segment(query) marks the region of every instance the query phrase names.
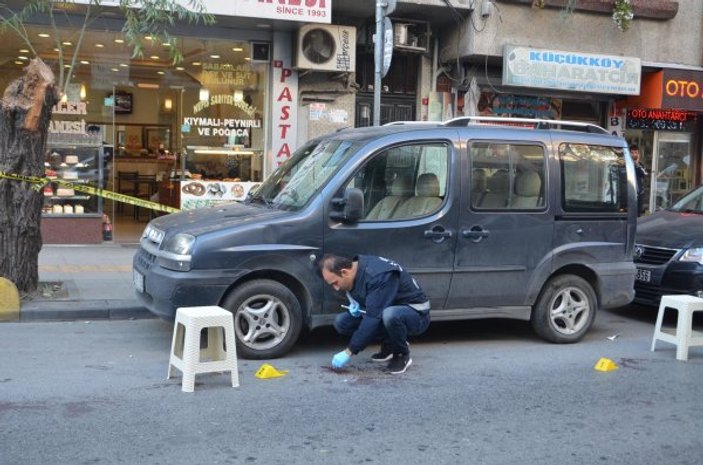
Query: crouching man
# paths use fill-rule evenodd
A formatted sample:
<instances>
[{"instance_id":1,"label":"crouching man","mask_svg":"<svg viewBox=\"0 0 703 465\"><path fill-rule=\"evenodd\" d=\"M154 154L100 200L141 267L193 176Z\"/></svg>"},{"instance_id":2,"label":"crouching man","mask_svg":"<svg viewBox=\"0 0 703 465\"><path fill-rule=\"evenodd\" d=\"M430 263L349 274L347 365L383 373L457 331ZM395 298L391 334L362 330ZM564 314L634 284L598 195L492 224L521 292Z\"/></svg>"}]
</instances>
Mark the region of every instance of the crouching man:
<instances>
[{"instance_id":1,"label":"crouching man","mask_svg":"<svg viewBox=\"0 0 703 465\"><path fill-rule=\"evenodd\" d=\"M390 361L387 368L391 374L399 374L405 372L412 362L406 337L422 334L428 327L430 322L430 301L412 276L394 261L381 257L360 255L352 259L327 253L320 262L320 266L323 279L337 291L346 291L349 304L346 311L336 316L334 327L340 334L351 336L348 347L333 356L332 368L341 369L357 354L375 341L381 340L381 350L371 356L372 361L381 362Z\"/></svg>"}]
</instances>

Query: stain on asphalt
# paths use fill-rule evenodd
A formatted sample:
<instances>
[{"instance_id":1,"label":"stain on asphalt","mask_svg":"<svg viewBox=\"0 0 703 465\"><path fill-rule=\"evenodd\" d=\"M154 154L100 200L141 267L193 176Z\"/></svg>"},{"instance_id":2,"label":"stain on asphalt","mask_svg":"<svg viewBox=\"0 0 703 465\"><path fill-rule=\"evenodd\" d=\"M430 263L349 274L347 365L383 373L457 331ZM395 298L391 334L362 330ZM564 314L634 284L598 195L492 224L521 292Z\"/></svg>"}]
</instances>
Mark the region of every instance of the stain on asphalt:
<instances>
[{"instance_id":1,"label":"stain on asphalt","mask_svg":"<svg viewBox=\"0 0 703 465\"><path fill-rule=\"evenodd\" d=\"M70 402L64 404L64 411L63 415L67 418L76 418L87 414L93 411L95 409L89 405L89 402L85 401L79 402Z\"/></svg>"}]
</instances>

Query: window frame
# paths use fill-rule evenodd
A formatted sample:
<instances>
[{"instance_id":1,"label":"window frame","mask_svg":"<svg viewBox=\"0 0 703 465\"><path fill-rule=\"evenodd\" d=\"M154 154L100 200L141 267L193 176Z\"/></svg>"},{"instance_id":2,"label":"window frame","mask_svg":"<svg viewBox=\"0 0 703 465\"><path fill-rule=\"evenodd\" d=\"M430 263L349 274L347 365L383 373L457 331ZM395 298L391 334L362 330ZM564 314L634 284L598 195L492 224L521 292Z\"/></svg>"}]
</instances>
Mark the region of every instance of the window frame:
<instances>
[{"instance_id":1,"label":"window frame","mask_svg":"<svg viewBox=\"0 0 703 465\"><path fill-rule=\"evenodd\" d=\"M423 139L409 140L387 145L375 151L362 161L361 165L342 183L342 192L349 187L350 184L366 167L380 156L394 149L410 146L442 146L446 148L446 176L444 184L444 195L439 197L443 200L438 208L434 211L425 215L406 218L368 219L366 217L374 207L377 202L369 207L365 207L364 218L359 220L359 224L411 221L427 217L435 214L443 209L447 203L453 185L452 176L452 164L456 156L456 152L454 142L449 139L431 138L433 139ZM408 198L415 197L416 186L420 168L420 154L415 160L413 167L413 195ZM387 164L384 169L384 178L388 168ZM385 195L378 200L378 203L388 196ZM365 203L366 201L366 192L363 188ZM387 190L391 187L387 184L386 188ZM442 187L440 183L440 192Z\"/></svg>"},{"instance_id":2,"label":"window frame","mask_svg":"<svg viewBox=\"0 0 703 465\"><path fill-rule=\"evenodd\" d=\"M483 213L518 213L522 212L529 213L548 211L550 201L549 174L550 170L549 165L549 147L542 140L515 140L493 139L472 139L467 142L467 149L469 164L468 169L468 173L465 173L469 186L465 195L468 195L467 209L474 212ZM476 144L486 144L486 150L492 145L507 145L511 147L523 146L538 147L542 153L542 164L541 171L538 172L542 183L539 198L542 203L533 208L516 208L509 205L504 208L490 207L483 207L474 204L472 178L474 169L483 168L482 166L477 166L475 157L472 152L472 148ZM514 197L515 180L518 170L519 163L512 164L512 157L508 157L509 185L509 199Z\"/></svg>"},{"instance_id":3,"label":"window frame","mask_svg":"<svg viewBox=\"0 0 703 465\"><path fill-rule=\"evenodd\" d=\"M601 216L627 216L631 207L629 199L629 190L630 176L626 158L626 150L620 147L583 141L564 140L554 144L556 152L555 157L558 164L559 175L561 182L559 197L559 201L561 205L561 210L566 214L570 215ZM624 196L625 200L625 209L619 209L623 206L618 202L613 209L579 208L574 208L574 198L568 201L566 196L567 190L567 176L564 167L564 162L562 154L562 148L566 145L576 145L607 149L613 152L621 162L621 170L625 173L625 177L624 181L625 191L618 194L618 198Z\"/></svg>"}]
</instances>

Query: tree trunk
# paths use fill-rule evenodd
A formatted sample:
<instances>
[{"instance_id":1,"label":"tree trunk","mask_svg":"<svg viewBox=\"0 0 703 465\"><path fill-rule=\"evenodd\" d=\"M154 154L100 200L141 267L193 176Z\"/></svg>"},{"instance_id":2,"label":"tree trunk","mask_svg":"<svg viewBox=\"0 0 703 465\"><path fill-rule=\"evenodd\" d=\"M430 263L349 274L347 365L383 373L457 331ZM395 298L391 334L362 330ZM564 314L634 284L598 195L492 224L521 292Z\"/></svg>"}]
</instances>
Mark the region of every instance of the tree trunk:
<instances>
[{"instance_id":1,"label":"tree trunk","mask_svg":"<svg viewBox=\"0 0 703 465\"><path fill-rule=\"evenodd\" d=\"M19 175L43 177L46 141L52 110L58 99L54 75L48 66L39 59L33 59L25 69L26 74L9 85L0 101L0 171ZM43 198L42 192L32 187L32 183L0 178L0 275L14 282L20 292L25 295L34 292L38 284L38 256L42 246L40 226Z\"/></svg>"}]
</instances>

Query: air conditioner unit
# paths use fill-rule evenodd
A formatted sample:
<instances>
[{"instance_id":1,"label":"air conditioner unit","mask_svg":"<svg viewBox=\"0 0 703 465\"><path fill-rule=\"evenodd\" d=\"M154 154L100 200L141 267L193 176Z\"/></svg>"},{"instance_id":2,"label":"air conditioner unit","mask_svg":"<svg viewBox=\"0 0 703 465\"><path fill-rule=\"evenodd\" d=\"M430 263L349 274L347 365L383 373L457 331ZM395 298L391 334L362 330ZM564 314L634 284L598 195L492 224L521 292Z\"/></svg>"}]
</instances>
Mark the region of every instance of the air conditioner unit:
<instances>
[{"instance_id":1,"label":"air conditioner unit","mask_svg":"<svg viewBox=\"0 0 703 465\"><path fill-rule=\"evenodd\" d=\"M310 24L301 27L298 32L297 41L295 67L299 69L317 70L322 71L354 72L356 61L356 28L351 26L331 25Z\"/></svg>"},{"instance_id":2,"label":"air conditioner unit","mask_svg":"<svg viewBox=\"0 0 703 465\"><path fill-rule=\"evenodd\" d=\"M393 24L394 32L394 48L411 52L428 53L428 42L429 32L427 23L409 23L397 22Z\"/></svg>"}]
</instances>

